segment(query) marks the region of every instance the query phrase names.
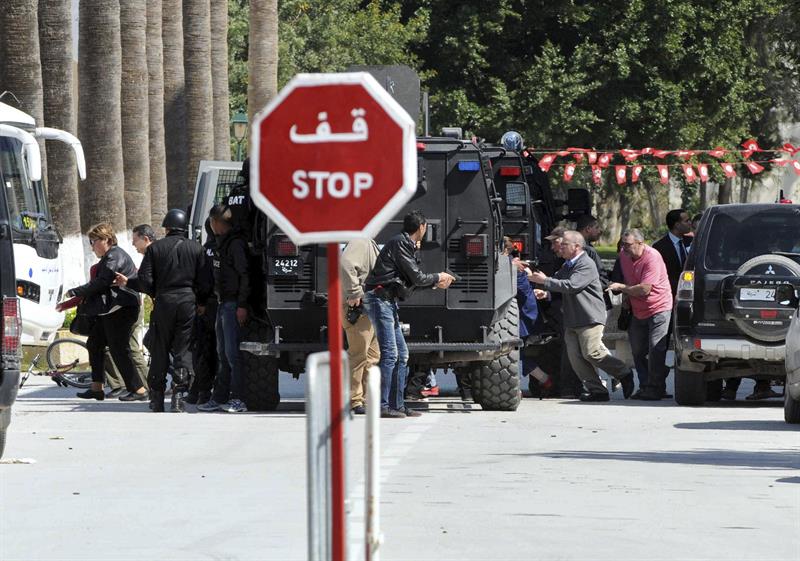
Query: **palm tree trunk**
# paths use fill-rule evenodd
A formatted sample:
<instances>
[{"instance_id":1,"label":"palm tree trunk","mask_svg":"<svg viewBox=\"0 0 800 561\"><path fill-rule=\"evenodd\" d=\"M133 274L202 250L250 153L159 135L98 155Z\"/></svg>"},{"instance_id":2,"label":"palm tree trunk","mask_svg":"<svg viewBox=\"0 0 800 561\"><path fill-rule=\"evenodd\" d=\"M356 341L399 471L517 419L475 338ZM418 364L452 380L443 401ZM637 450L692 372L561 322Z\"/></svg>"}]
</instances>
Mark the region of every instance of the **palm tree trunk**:
<instances>
[{"instance_id":1,"label":"palm tree trunk","mask_svg":"<svg viewBox=\"0 0 800 561\"><path fill-rule=\"evenodd\" d=\"M163 73L164 77L164 116L166 163L168 194L168 208L185 208L185 202L187 158L186 141L186 114L183 23L182 0L162 0Z\"/></svg>"},{"instance_id":2,"label":"palm tree trunk","mask_svg":"<svg viewBox=\"0 0 800 561\"><path fill-rule=\"evenodd\" d=\"M262 109L277 93L278 47L278 19L277 0L250 0L249 49L248 72L248 119L252 123L253 115Z\"/></svg>"},{"instance_id":3,"label":"palm tree trunk","mask_svg":"<svg viewBox=\"0 0 800 561\"><path fill-rule=\"evenodd\" d=\"M230 160L231 153L230 138L230 117L228 67L228 0L211 0L211 35L214 39L211 44L211 68L213 87L214 139L214 159L219 160Z\"/></svg>"},{"instance_id":4,"label":"palm tree trunk","mask_svg":"<svg viewBox=\"0 0 800 561\"><path fill-rule=\"evenodd\" d=\"M147 44L146 49L148 73L149 129L150 186L151 208L151 215L150 222L155 227L159 227L167 210L167 179L165 150L164 107L164 69L162 27L162 0L147 0Z\"/></svg>"},{"instance_id":5,"label":"palm tree trunk","mask_svg":"<svg viewBox=\"0 0 800 561\"><path fill-rule=\"evenodd\" d=\"M81 0L80 4L79 49L79 136L82 140L86 157L87 177L80 185L81 224L84 231L99 222L110 222L118 232L125 232L126 227L120 103L121 87L120 0Z\"/></svg>"},{"instance_id":6,"label":"palm tree trunk","mask_svg":"<svg viewBox=\"0 0 800 561\"><path fill-rule=\"evenodd\" d=\"M126 216L128 231L137 225L149 223L151 218L150 195L148 71L146 53L147 0L122 0L120 4L120 15L122 59L121 106L122 141L124 168L124 187Z\"/></svg>"},{"instance_id":7,"label":"palm tree trunk","mask_svg":"<svg viewBox=\"0 0 800 561\"><path fill-rule=\"evenodd\" d=\"M37 0L6 0L0 8L0 41L3 45L1 50L3 54L0 64L2 68L0 81L5 89L13 93L20 101L19 109L33 116L38 126L43 124L43 92L38 27ZM42 153L42 178L47 176L44 147L44 143L40 142ZM16 105L12 97L11 105Z\"/></svg>"},{"instance_id":8,"label":"palm tree trunk","mask_svg":"<svg viewBox=\"0 0 800 561\"><path fill-rule=\"evenodd\" d=\"M200 161L204 159L212 159L214 154L213 102L212 91L210 29L210 0L184 0L183 8L184 26L184 61L186 88L186 124L188 143L186 186L183 209L191 202Z\"/></svg>"},{"instance_id":9,"label":"palm tree trunk","mask_svg":"<svg viewBox=\"0 0 800 561\"><path fill-rule=\"evenodd\" d=\"M42 68L44 125L77 134L77 118L74 95L72 20L72 0L40 0L38 5L40 53ZM61 249L62 261L74 265L64 268L66 286L76 286L85 282L83 275L83 263L84 251L81 239L80 212L76 165L72 149L64 143L51 142L48 147L48 169L47 174L48 198L54 224L62 236L64 241Z\"/></svg>"}]
</instances>

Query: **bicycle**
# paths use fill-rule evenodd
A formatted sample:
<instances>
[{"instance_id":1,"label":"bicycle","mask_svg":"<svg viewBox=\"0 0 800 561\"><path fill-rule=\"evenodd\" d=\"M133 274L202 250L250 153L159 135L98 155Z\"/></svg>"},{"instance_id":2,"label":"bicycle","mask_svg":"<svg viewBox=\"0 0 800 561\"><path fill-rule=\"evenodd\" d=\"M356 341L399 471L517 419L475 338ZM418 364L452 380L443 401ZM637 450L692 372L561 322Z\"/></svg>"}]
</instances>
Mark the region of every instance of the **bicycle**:
<instances>
[{"instance_id":1,"label":"bicycle","mask_svg":"<svg viewBox=\"0 0 800 561\"><path fill-rule=\"evenodd\" d=\"M91 387L91 368L89 363L88 352L85 342L77 339L61 338L53 341L46 349L45 356L48 366L48 370L42 371L37 370L42 354L35 355L27 371L23 373L20 382L20 389L31 375L40 376L49 376L58 386L85 389Z\"/></svg>"}]
</instances>

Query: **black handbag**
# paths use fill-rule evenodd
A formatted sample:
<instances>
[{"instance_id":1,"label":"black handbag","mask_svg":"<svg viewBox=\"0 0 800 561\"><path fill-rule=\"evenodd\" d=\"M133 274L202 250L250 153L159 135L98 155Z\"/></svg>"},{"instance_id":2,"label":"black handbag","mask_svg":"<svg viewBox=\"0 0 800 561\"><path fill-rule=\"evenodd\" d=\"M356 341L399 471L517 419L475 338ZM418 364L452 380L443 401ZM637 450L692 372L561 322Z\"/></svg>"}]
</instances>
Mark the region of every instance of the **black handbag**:
<instances>
[{"instance_id":1,"label":"black handbag","mask_svg":"<svg viewBox=\"0 0 800 561\"><path fill-rule=\"evenodd\" d=\"M97 319L96 315L93 315L86 313L86 305L82 302L77 306L76 315L69 327L70 332L76 335L88 336Z\"/></svg>"}]
</instances>

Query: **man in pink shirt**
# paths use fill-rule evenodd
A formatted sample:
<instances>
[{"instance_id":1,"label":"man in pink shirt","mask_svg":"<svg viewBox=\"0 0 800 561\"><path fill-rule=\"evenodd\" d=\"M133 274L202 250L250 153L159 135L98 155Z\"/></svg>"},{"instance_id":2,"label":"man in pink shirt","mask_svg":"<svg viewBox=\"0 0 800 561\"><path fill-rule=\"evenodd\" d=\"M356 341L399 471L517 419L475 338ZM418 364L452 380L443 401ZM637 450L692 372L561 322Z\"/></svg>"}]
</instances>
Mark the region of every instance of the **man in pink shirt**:
<instances>
[{"instance_id":1,"label":"man in pink shirt","mask_svg":"<svg viewBox=\"0 0 800 561\"><path fill-rule=\"evenodd\" d=\"M620 262L625 283L611 283L609 287L612 291L624 293L628 296L633 314L628 333L635 366L638 374L640 389L631 397L646 400L659 400L665 395L666 381L669 371L665 361L668 344L668 332L673 305L672 291L666 267L660 253L644 243L644 238L640 230L634 229L624 231L621 240Z\"/></svg>"}]
</instances>

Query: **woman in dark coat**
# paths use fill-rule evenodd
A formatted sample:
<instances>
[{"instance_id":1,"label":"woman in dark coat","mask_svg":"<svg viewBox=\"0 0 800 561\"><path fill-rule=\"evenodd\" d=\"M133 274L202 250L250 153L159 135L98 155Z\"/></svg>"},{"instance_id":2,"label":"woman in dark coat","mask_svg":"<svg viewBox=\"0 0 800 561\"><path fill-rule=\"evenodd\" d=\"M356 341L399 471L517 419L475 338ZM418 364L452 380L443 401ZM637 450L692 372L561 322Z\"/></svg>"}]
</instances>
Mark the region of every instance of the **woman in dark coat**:
<instances>
[{"instance_id":1,"label":"woman in dark coat","mask_svg":"<svg viewBox=\"0 0 800 561\"><path fill-rule=\"evenodd\" d=\"M137 294L131 290L113 285L116 273L131 276L135 274L135 265L129 255L117 245L117 240L111 225L103 223L92 228L88 233L89 243L94 253L99 259L96 276L86 284L69 290L66 296L77 296L83 298L83 306L86 313L93 317L93 323L86 342L92 371L92 388L77 394L79 398L103 400L105 396L103 391L104 371L104 352L107 347L124 380L128 393L118 397L123 401L147 401L149 396L142 384L131 355L129 341L139 315L140 302Z\"/></svg>"}]
</instances>

